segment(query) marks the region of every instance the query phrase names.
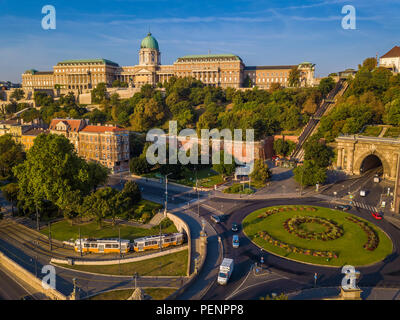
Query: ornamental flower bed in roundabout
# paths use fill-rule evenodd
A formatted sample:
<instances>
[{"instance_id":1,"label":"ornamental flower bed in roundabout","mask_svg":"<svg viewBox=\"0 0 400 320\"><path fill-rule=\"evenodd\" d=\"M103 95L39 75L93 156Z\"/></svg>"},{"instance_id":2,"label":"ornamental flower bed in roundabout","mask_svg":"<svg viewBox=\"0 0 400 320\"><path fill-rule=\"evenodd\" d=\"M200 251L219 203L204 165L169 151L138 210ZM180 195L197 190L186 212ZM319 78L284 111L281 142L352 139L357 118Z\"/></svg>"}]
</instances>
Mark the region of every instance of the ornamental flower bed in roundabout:
<instances>
[{"instance_id":1,"label":"ornamental flower bed in roundabout","mask_svg":"<svg viewBox=\"0 0 400 320\"><path fill-rule=\"evenodd\" d=\"M345 212L314 206L277 206L258 210L248 215L243 221L244 232L255 244L276 255L298 261L323 265L340 266L347 264L358 266L371 264L382 260L392 252L393 245L390 239L380 228L365 220Z\"/></svg>"}]
</instances>

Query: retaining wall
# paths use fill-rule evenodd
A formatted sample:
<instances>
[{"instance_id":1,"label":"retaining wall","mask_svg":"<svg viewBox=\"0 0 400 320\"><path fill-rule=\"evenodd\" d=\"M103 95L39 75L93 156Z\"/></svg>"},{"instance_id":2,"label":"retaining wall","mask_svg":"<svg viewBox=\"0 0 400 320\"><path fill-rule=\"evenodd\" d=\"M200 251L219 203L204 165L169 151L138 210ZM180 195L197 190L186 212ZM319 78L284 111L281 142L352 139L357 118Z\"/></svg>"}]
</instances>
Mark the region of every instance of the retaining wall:
<instances>
[{"instance_id":1,"label":"retaining wall","mask_svg":"<svg viewBox=\"0 0 400 320\"><path fill-rule=\"evenodd\" d=\"M45 290L42 285L42 281L27 270L9 258L0 251L0 263L1 267L5 269L16 277L22 281L26 283L39 292L43 293L51 299L56 300L68 300L68 298L57 290L50 288Z\"/></svg>"}]
</instances>

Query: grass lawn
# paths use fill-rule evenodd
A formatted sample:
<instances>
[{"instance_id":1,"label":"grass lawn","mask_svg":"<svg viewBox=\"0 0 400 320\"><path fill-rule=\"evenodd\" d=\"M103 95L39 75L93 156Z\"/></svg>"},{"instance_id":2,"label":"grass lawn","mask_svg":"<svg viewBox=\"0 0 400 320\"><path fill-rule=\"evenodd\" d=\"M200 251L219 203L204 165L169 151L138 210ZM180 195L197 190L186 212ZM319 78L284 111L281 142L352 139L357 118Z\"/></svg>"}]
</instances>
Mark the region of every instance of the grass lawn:
<instances>
[{"instance_id":1,"label":"grass lawn","mask_svg":"<svg viewBox=\"0 0 400 320\"><path fill-rule=\"evenodd\" d=\"M247 184L236 183L229 187L223 190L224 193L237 194L250 194L254 193L254 190L250 189ZM243 190L243 186L244 184L244 188Z\"/></svg>"},{"instance_id":2,"label":"grass lawn","mask_svg":"<svg viewBox=\"0 0 400 320\"><path fill-rule=\"evenodd\" d=\"M145 223L149 222L154 215L154 213L157 213L161 208L162 210L163 206L157 203L148 200L142 199L140 202L133 207L135 214L135 216L139 216L142 217L143 222Z\"/></svg>"},{"instance_id":3,"label":"grass lawn","mask_svg":"<svg viewBox=\"0 0 400 320\"><path fill-rule=\"evenodd\" d=\"M132 294L134 290L132 289L124 289L122 290L118 290L101 293L97 295L90 298L88 299L91 300L127 300ZM144 292L148 295L152 297L152 300L163 300L169 296L176 291L176 289L166 288L143 288Z\"/></svg>"},{"instance_id":4,"label":"grass lawn","mask_svg":"<svg viewBox=\"0 0 400 320\"><path fill-rule=\"evenodd\" d=\"M222 175L221 175L214 171L210 168L205 168L200 170L197 174L198 182L198 186L208 188L214 187L215 184L220 184L224 182ZM184 167L184 171L182 172L183 178L178 180L173 179L169 178L168 181L173 182L191 187L196 187L196 172L188 169ZM155 170L150 173L142 175L148 178L153 178L160 179L161 175L158 170Z\"/></svg>"},{"instance_id":5,"label":"grass lawn","mask_svg":"<svg viewBox=\"0 0 400 320\"><path fill-rule=\"evenodd\" d=\"M367 235L358 225L344 218L352 215L351 214L326 208L314 207L318 210L314 212L308 211L286 211L273 214L265 218L257 218L261 213L265 212L267 208L260 209L247 216L243 221L243 226L245 234L255 243L266 250L280 256L300 261L324 265L337 266L348 264L356 266L366 265L383 260L387 256L391 254L393 246L391 241L381 229L363 219L362 220L375 230L379 238L379 246L373 251L369 251L363 248L367 240ZM283 227L283 223L288 219L297 215L302 216L316 216L332 220L338 223L344 230L344 235L337 239L328 241L303 239L286 231ZM286 243L307 249L326 251L334 251L339 254L338 258L327 261L326 258L310 256L297 253L289 253L285 250L270 243L260 237L255 237L259 231L265 231L274 238ZM287 207L308 207L306 206L284 206ZM311 225L303 226L310 230ZM318 229L319 225L311 224Z\"/></svg>"},{"instance_id":6,"label":"grass lawn","mask_svg":"<svg viewBox=\"0 0 400 320\"><path fill-rule=\"evenodd\" d=\"M364 136L369 136L378 137L379 135L382 131L383 127L375 126L367 126L363 132L360 134Z\"/></svg>"},{"instance_id":7,"label":"grass lawn","mask_svg":"<svg viewBox=\"0 0 400 320\"><path fill-rule=\"evenodd\" d=\"M145 236L159 234L159 228L154 228L148 229L137 227L122 225L113 227L111 223L107 223L103 222L103 226L100 230L96 222L85 223L71 226L70 222L65 220L58 222L51 225L52 238L61 241L67 241L71 239L79 239L79 226L80 228L82 238L118 238L119 228L120 226L121 234L121 238L131 240ZM162 229L162 233L172 233L177 232L176 226L172 224L168 228ZM48 227L41 229L41 233L48 236L49 232Z\"/></svg>"},{"instance_id":8,"label":"grass lawn","mask_svg":"<svg viewBox=\"0 0 400 320\"><path fill-rule=\"evenodd\" d=\"M169 254L164 256L136 262L120 264L100 266L94 265L68 265L60 264L61 266L76 270L97 273L112 275L133 275L137 272L141 276L186 276L188 259L188 250L184 250L179 252Z\"/></svg>"},{"instance_id":9,"label":"grass lawn","mask_svg":"<svg viewBox=\"0 0 400 320\"><path fill-rule=\"evenodd\" d=\"M392 137L396 138L400 136L400 127L390 127L390 129L389 127L384 135L384 137Z\"/></svg>"}]
</instances>

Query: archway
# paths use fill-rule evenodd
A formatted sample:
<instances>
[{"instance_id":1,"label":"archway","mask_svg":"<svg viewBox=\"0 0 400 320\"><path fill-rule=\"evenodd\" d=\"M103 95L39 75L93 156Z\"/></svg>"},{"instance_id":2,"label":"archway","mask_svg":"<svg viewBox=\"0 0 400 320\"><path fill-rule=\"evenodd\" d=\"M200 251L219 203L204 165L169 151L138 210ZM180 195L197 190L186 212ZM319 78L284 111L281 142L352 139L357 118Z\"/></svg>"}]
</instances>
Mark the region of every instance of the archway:
<instances>
[{"instance_id":1,"label":"archway","mask_svg":"<svg viewBox=\"0 0 400 320\"><path fill-rule=\"evenodd\" d=\"M370 154L363 159L360 166L360 173L363 174L371 170L376 170L378 174L379 173L383 173L383 164L381 160L378 156L374 154Z\"/></svg>"}]
</instances>

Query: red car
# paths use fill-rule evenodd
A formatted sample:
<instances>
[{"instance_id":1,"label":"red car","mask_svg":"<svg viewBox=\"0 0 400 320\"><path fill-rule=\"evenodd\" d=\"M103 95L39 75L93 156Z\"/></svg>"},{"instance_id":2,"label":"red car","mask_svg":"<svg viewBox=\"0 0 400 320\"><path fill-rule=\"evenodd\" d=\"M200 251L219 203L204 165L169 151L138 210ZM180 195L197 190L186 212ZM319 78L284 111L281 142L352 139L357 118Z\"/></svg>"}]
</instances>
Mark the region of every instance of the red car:
<instances>
[{"instance_id":1,"label":"red car","mask_svg":"<svg viewBox=\"0 0 400 320\"><path fill-rule=\"evenodd\" d=\"M374 218L378 220L381 220L383 218L381 214L377 212L373 212L371 213Z\"/></svg>"}]
</instances>

